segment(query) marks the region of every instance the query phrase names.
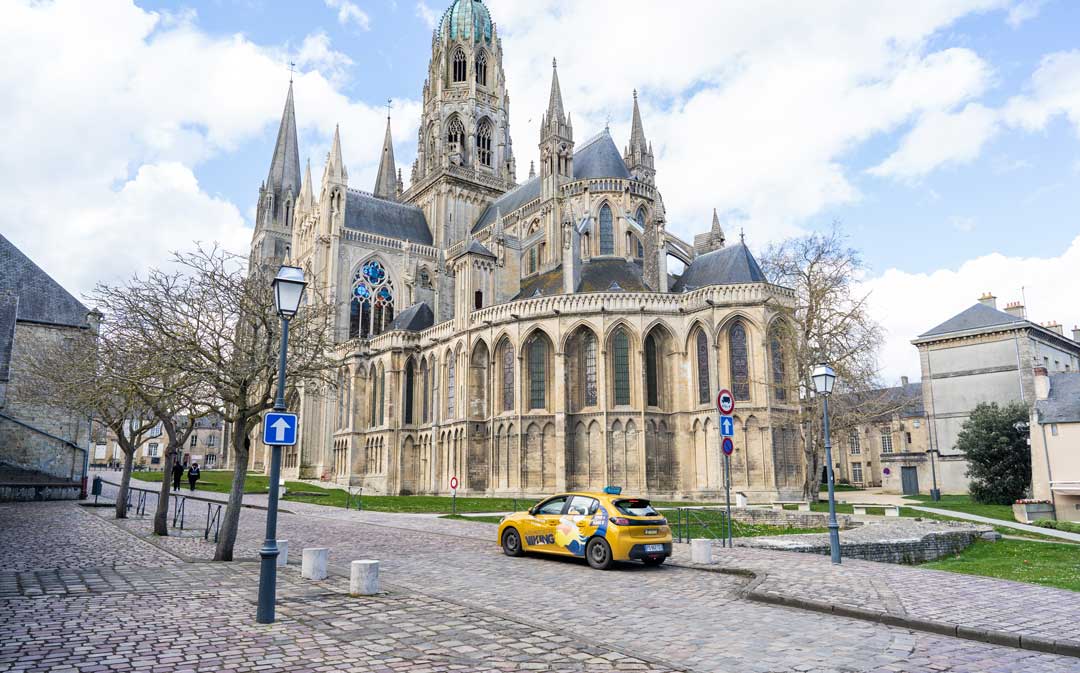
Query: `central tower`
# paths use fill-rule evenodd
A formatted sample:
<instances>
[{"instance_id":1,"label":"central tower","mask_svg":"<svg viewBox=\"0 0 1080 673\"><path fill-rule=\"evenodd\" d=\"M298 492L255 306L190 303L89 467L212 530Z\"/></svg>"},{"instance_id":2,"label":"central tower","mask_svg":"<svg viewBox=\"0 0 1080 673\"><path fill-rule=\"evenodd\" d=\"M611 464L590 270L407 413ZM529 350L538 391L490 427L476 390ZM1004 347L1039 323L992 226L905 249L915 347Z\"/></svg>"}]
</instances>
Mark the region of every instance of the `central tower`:
<instances>
[{"instance_id":1,"label":"central tower","mask_svg":"<svg viewBox=\"0 0 1080 673\"><path fill-rule=\"evenodd\" d=\"M423 209L436 246L446 248L466 238L472 225L490 202L514 186L516 171L509 131L509 99L503 70L501 42L487 8L481 0L456 0L443 16L432 38L432 51L428 75L423 87L423 106L419 132L417 157L413 165L411 186L402 199Z\"/></svg>"}]
</instances>

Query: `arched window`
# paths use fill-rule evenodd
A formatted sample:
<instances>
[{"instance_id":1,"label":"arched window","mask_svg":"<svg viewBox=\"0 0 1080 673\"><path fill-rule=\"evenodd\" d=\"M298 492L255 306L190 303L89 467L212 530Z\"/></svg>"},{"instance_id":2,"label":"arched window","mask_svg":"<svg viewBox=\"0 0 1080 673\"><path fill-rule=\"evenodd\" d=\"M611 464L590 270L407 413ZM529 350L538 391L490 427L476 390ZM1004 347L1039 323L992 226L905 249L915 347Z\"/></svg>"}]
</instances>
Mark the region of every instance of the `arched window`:
<instances>
[{"instance_id":1,"label":"arched window","mask_svg":"<svg viewBox=\"0 0 1080 673\"><path fill-rule=\"evenodd\" d=\"M450 419L454 418L455 406L455 391L456 387L455 364L455 358L453 353L449 353L447 359L447 418Z\"/></svg>"},{"instance_id":2,"label":"arched window","mask_svg":"<svg viewBox=\"0 0 1080 673\"><path fill-rule=\"evenodd\" d=\"M635 219L638 224L643 227L645 226L646 216L646 210L645 206L640 206L636 212Z\"/></svg>"},{"instance_id":3,"label":"arched window","mask_svg":"<svg viewBox=\"0 0 1080 673\"><path fill-rule=\"evenodd\" d=\"M595 335L586 329L583 333L583 340L581 352L582 361L581 365L583 373L583 385L582 397L584 406L595 406L597 402L597 341Z\"/></svg>"},{"instance_id":4,"label":"arched window","mask_svg":"<svg viewBox=\"0 0 1080 673\"><path fill-rule=\"evenodd\" d=\"M528 256L528 260L527 273L530 274L536 273L537 269L538 261L537 248L534 246L529 249Z\"/></svg>"},{"instance_id":5,"label":"arched window","mask_svg":"<svg viewBox=\"0 0 1080 673\"><path fill-rule=\"evenodd\" d=\"M464 126L460 119L455 116L450 121L447 127L447 142L449 146L457 146L459 149L463 147L465 134Z\"/></svg>"},{"instance_id":6,"label":"arched window","mask_svg":"<svg viewBox=\"0 0 1080 673\"><path fill-rule=\"evenodd\" d=\"M414 398L415 370L413 360L409 359L406 364L405 371L405 377L403 401L404 411L404 424L412 424L414 421Z\"/></svg>"},{"instance_id":7,"label":"arched window","mask_svg":"<svg viewBox=\"0 0 1080 673\"><path fill-rule=\"evenodd\" d=\"M699 330L696 339L696 350L698 385L698 392L699 404L706 404L710 402L711 393L709 381L709 364L708 341L704 331Z\"/></svg>"},{"instance_id":8,"label":"arched window","mask_svg":"<svg viewBox=\"0 0 1080 673\"><path fill-rule=\"evenodd\" d=\"M599 214L599 229L600 255L614 255L614 246L613 218L611 208L605 203L601 208Z\"/></svg>"},{"instance_id":9,"label":"arched window","mask_svg":"<svg viewBox=\"0 0 1080 673\"><path fill-rule=\"evenodd\" d=\"M615 333L612 339L612 365L614 388L614 405L631 405L630 374L629 347L629 337L626 331L620 328Z\"/></svg>"},{"instance_id":10,"label":"arched window","mask_svg":"<svg viewBox=\"0 0 1080 673\"><path fill-rule=\"evenodd\" d=\"M643 246L640 240L636 240L637 254L637 258L644 258L644 251Z\"/></svg>"},{"instance_id":11,"label":"arched window","mask_svg":"<svg viewBox=\"0 0 1080 673\"><path fill-rule=\"evenodd\" d=\"M646 378L647 402L648 406L659 406L659 373L658 368L657 345L653 334L649 334L645 340Z\"/></svg>"},{"instance_id":12,"label":"arched window","mask_svg":"<svg viewBox=\"0 0 1080 673\"><path fill-rule=\"evenodd\" d=\"M381 263L375 260L369 260L354 274L352 298L350 309L349 338L365 338L380 334L388 328L394 317L394 293L393 284Z\"/></svg>"},{"instance_id":13,"label":"arched window","mask_svg":"<svg viewBox=\"0 0 1080 673\"><path fill-rule=\"evenodd\" d=\"M369 393L370 401L369 426L375 426L377 419L377 385L376 370L373 365L369 374Z\"/></svg>"},{"instance_id":14,"label":"arched window","mask_svg":"<svg viewBox=\"0 0 1080 673\"><path fill-rule=\"evenodd\" d=\"M742 322L735 322L729 329L729 341L731 390L736 400L748 400L750 396L750 389L746 329Z\"/></svg>"},{"instance_id":15,"label":"arched window","mask_svg":"<svg viewBox=\"0 0 1080 673\"><path fill-rule=\"evenodd\" d=\"M466 81L467 61L464 50L459 46L454 52L452 58L453 82L462 82Z\"/></svg>"},{"instance_id":16,"label":"arched window","mask_svg":"<svg viewBox=\"0 0 1080 673\"><path fill-rule=\"evenodd\" d=\"M785 363L782 342L777 334L774 331L770 339L770 354L772 373L774 397L777 401L785 401L787 396L785 373Z\"/></svg>"},{"instance_id":17,"label":"arched window","mask_svg":"<svg viewBox=\"0 0 1080 673\"><path fill-rule=\"evenodd\" d=\"M476 60L476 82L481 86L487 86L487 57L485 51L481 50L477 55Z\"/></svg>"},{"instance_id":18,"label":"arched window","mask_svg":"<svg viewBox=\"0 0 1080 673\"><path fill-rule=\"evenodd\" d=\"M493 153L492 152L492 129L491 124L485 120L480 123L477 132L476 145L478 154L478 158L481 164L488 167L492 166Z\"/></svg>"},{"instance_id":19,"label":"arched window","mask_svg":"<svg viewBox=\"0 0 1080 673\"><path fill-rule=\"evenodd\" d=\"M385 409L385 397L386 393L385 388L385 371L380 366L378 390L378 424L383 426L385 417L384 413Z\"/></svg>"},{"instance_id":20,"label":"arched window","mask_svg":"<svg viewBox=\"0 0 1080 673\"><path fill-rule=\"evenodd\" d=\"M421 361L420 372L420 376L422 388L422 401L421 405L422 411L421 417L422 423L428 423L430 420L430 408L429 404L430 388L429 370L427 360L425 359Z\"/></svg>"},{"instance_id":21,"label":"arched window","mask_svg":"<svg viewBox=\"0 0 1080 673\"><path fill-rule=\"evenodd\" d=\"M476 290L474 293L474 310L479 310L483 308L483 290Z\"/></svg>"},{"instance_id":22,"label":"arched window","mask_svg":"<svg viewBox=\"0 0 1080 673\"><path fill-rule=\"evenodd\" d=\"M425 268L421 268L418 275L418 285L422 288L428 289L432 288L429 271Z\"/></svg>"},{"instance_id":23,"label":"arched window","mask_svg":"<svg viewBox=\"0 0 1080 673\"><path fill-rule=\"evenodd\" d=\"M503 342L502 349L502 402L504 411L512 411L514 408L514 403L515 395L514 388L515 356L509 340Z\"/></svg>"},{"instance_id":24,"label":"arched window","mask_svg":"<svg viewBox=\"0 0 1080 673\"><path fill-rule=\"evenodd\" d=\"M546 372L547 348L545 339L535 334L530 340L527 347L527 355L529 370L529 391L530 395L529 402L529 409L546 409Z\"/></svg>"}]
</instances>

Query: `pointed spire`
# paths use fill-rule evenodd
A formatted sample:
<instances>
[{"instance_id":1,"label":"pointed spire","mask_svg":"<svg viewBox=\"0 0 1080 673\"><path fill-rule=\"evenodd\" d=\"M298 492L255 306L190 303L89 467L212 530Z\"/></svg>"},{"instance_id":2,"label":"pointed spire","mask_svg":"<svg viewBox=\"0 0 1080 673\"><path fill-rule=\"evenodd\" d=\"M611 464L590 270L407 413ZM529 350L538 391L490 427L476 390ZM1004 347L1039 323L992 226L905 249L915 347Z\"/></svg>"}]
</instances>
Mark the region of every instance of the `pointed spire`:
<instances>
[{"instance_id":1,"label":"pointed spire","mask_svg":"<svg viewBox=\"0 0 1080 673\"><path fill-rule=\"evenodd\" d=\"M535 168L535 164L533 160L530 160L529 179L535 178L536 177Z\"/></svg>"},{"instance_id":2,"label":"pointed spire","mask_svg":"<svg viewBox=\"0 0 1080 673\"><path fill-rule=\"evenodd\" d=\"M335 182L341 184L347 184L347 171L344 165L342 154L339 128L336 124L331 150L328 156L327 162L324 174L324 185L330 182Z\"/></svg>"},{"instance_id":3,"label":"pointed spire","mask_svg":"<svg viewBox=\"0 0 1080 673\"><path fill-rule=\"evenodd\" d=\"M630 142L631 152L638 146L642 146L643 150L646 144L640 110L639 107L637 91L634 88L633 95L633 108L632 129Z\"/></svg>"},{"instance_id":4,"label":"pointed spire","mask_svg":"<svg viewBox=\"0 0 1080 673\"><path fill-rule=\"evenodd\" d=\"M381 157L376 181L373 193L376 197L388 200L396 200L397 190L397 170L395 164L389 114L388 116Z\"/></svg>"},{"instance_id":5,"label":"pointed spire","mask_svg":"<svg viewBox=\"0 0 1080 673\"><path fill-rule=\"evenodd\" d=\"M629 144L624 153L624 161L634 178L651 184L655 183L655 170L654 157L651 144L645 137L637 92L635 88L633 92L632 126Z\"/></svg>"},{"instance_id":6,"label":"pointed spire","mask_svg":"<svg viewBox=\"0 0 1080 673\"><path fill-rule=\"evenodd\" d=\"M296 205L297 209L302 211L310 209L313 202L313 192L310 159L307 159L305 171Z\"/></svg>"},{"instance_id":7,"label":"pointed spire","mask_svg":"<svg viewBox=\"0 0 1080 673\"><path fill-rule=\"evenodd\" d=\"M563 123L565 119L563 104L558 76L556 59L554 57L552 63L553 71L552 80L548 106L546 116L548 123Z\"/></svg>"},{"instance_id":8,"label":"pointed spire","mask_svg":"<svg viewBox=\"0 0 1080 673\"><path fill-rule=\"evenodd\" d=\"M716 208L713 208L713 217L711 231L711 235L715 246L720 248L724 247L726 239L725 235L721 227Z\"/></svg>"},{"instance_id":9,"label":"pointed spire","mask_svg":"<svg viewBox=\"0 0 1080 673\"><path fill-rule=\"evenodd\" d=\"M293 88L291 77L288 92L280 124L269 173L266 184L266 188L283 195L291 190L293 195L298 194L300 189L300 168L294 102Z\"/></svg>"}]
</instances>

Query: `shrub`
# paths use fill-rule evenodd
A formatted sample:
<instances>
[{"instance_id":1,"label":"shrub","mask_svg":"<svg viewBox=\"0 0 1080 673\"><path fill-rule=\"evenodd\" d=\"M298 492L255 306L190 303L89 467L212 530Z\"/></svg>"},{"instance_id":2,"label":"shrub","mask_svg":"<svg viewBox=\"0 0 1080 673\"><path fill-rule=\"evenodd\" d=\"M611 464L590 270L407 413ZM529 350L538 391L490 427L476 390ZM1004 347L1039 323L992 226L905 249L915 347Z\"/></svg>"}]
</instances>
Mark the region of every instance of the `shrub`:
<instances>
[{"instance_id":1,"label":"shrub","mask_svg":"<svg viewBox=\"0 0 1080 673\"><path fill-rule=\"evenodd\" d=\"M1027 442L1028 409L1024 404L1014 402L1003 406L994 403L977 405L964 425L957 439L957 448L965 454L969 463L967 475L971 480L970 491L973 499L978 503L1010 505L1024 496L1030 483L1031 469L1030 452Z\"/></svg>"}]
</instances>

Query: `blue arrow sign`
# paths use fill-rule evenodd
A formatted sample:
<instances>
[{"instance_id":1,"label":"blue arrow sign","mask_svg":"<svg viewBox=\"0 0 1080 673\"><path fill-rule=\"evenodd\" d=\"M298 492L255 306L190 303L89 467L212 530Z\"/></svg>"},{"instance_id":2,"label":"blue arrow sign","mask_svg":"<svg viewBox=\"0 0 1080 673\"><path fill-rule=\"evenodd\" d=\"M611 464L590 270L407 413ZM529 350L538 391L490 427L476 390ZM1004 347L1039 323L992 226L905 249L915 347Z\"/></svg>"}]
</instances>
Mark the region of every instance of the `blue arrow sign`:
<instances>
[{"instance_id":1,"label":"blue arrow sign","mask_svg":"<svg viewBox=\"0 0 1080 673\"><path fill-rule=\"evenodd\" d=\"M722 437L733 437L735 433L734 430L734 422L732 417L728 416L720 416L720 428Z\"/></svg>"},{"instance_id":2,"label":"blue arrow sign","mask_svg":"<svg viewBox=\"0 0 1080 673\"><path fill-rule=\"evenodd\" d=\"M286 413L268 412L264 420L263 443L267 445L290 446L295 445L298 425L298 419L296 414Z\"/></svg>"}]
</instances>

